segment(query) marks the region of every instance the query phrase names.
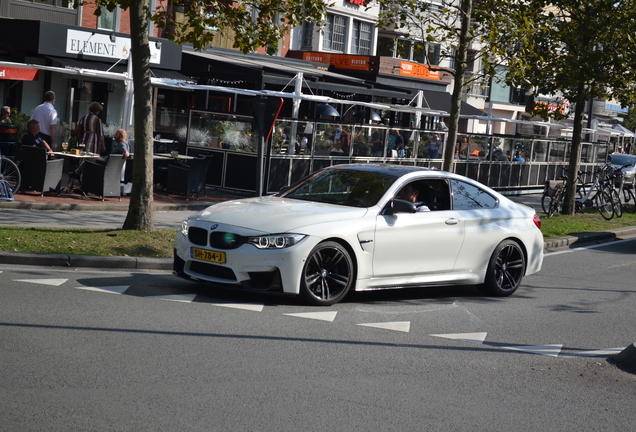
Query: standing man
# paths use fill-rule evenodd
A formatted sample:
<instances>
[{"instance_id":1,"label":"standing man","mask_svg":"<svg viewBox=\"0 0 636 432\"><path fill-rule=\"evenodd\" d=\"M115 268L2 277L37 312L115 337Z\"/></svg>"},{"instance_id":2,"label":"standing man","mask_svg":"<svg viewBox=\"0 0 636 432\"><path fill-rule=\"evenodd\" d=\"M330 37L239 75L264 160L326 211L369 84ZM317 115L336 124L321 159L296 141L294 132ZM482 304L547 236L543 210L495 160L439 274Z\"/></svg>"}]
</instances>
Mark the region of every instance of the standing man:
<instances>
[{"instance_id":1,"label":"standing man","mask_svg":"<svg viewBox=\"0 0 636 432\"><path fill-rule=\"evenodd\" d=\"M38 120L40 127L40 135L44 141L45 141L49 144L51 148L55 148L54 138L56 133L57 120L58 120L57 112L54 107L56 96L53 91L47 91L44 96L44 102L36 107L31 118Z\"/></svg>"}]
</instances>

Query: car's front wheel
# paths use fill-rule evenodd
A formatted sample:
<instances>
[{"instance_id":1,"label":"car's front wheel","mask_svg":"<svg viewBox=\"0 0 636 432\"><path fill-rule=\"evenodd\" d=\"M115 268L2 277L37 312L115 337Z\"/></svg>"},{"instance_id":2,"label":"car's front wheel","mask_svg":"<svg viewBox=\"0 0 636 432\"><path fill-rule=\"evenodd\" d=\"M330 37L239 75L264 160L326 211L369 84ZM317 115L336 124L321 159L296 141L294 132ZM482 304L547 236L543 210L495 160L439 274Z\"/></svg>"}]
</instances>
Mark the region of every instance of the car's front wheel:
<instances>
[{"instance_id":1,"label":"car's front wheel","mask_svg":"<svg viewBox=\"0 0 636 432\"><path fill-rule=\"evenodd\" d=\"M498 245L490 258L484 283L478 287L485 294L502 297L511 295L517 290L521 283L525 269L525 256L518 243L511 240L505 240Z\"/></svg>"},{"instance_id":2,"label":"car's front wheel","mask_svg":"<svg viewBox=\"0 0 636 432\"><path fill-rule=\"evenodd\" d=\"M355 268L349 252L340 243L329 241L318 244L309 254L303 268L300 286L300 295L307 302L314 305L326 306L334 304L343 299L354 284L355 278Z\"/></svg>"}]
</instances>

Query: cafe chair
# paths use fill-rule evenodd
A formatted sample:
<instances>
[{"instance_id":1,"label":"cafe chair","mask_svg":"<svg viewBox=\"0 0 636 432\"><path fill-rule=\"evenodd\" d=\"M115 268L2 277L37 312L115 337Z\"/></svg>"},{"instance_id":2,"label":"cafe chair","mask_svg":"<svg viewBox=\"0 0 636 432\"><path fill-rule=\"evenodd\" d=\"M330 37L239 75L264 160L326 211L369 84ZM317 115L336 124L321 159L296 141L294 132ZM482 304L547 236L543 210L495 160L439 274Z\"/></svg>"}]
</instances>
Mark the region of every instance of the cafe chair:
<instances>
[{"instance_id":1,"label":"cafe chair","mask_svg":"<svg viewBox=\"0 0 636 432\"><path fill-rule=\"evenodd\" d=\"M119 154L112 154L107 157L106 163L101 160L89 160L85 161L83 171L81 185L81 189L84 194L92 194L101 197L103 202L106 197L118 197L121 202L121 179L123 166L125 161L123 155Z\"/></svg>"},{"instance_id":2,"label":"cafe chair","mask_svg":"<svg viewBox=\"0 0 636 432\"><path fill-rule=\"evenodd\" d=\"M47 153L46 149L34 146L21 146L22 160L20 168L22 181L21 182L21 191L33 191L40 192L42 197L45 192L55 192L58 196L60 192L63 171L64 159L48 159Z\"/></svg>"},{"instance_id":3,"label":"cafe chair","mask_svg":"<svg viewBox=\"0 0 636 432\"><path fill-rule=\"evenodd\" d=\"M188 200L190 194L195 195L197 200L199 199L199 194L202 193L205 195L205 185L208 169L213 156L209 155L186 161L188 164L168 165L168 173L166 189L166 194L172 192L186 195L186 200Z\"/></svg>"}]
</instances>

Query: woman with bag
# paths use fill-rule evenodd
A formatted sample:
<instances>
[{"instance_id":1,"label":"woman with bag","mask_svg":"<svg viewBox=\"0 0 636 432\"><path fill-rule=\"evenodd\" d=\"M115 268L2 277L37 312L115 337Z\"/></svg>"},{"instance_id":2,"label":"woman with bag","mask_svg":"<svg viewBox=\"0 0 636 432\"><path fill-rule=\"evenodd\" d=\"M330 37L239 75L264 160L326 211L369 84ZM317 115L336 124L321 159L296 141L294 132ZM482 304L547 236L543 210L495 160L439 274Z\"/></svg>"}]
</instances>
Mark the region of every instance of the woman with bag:
<instances>
[{"instance_id":1,"label":"woman with bag","mask_svg":"<svg viewBox=\"0 0 636 432\"><path fill-rule=\"evenodd\" d=\"M101 154L105 152L104 134L102 121L98 116L102 109L102 105L97 102L92 102L88 108L89 113L83 118L82 123L84 133L81 142L86 146L85 151L92 153Z\"/></svg>"}]
</instances>

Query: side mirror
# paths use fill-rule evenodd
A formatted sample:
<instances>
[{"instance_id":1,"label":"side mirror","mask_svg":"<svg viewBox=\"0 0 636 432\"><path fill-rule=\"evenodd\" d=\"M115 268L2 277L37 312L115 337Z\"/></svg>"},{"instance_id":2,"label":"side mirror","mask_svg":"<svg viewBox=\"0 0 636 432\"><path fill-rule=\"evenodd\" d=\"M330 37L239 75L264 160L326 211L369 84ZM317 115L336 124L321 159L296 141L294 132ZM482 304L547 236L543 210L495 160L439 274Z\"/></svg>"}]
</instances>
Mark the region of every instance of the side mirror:
<instances>
[{"instance_id":1,"label":"side mirror","mask_svg":"<svg viewBox=\"0 0 636 432\"><path fill-rule=\"evenodd\" d=\"M399 199L391 199L386 205L383 210L382 214L387 215L393 215L397 213L416 213L416 208L415 204L408 201L403 200Z\"/></svg>"}]
</instances>

